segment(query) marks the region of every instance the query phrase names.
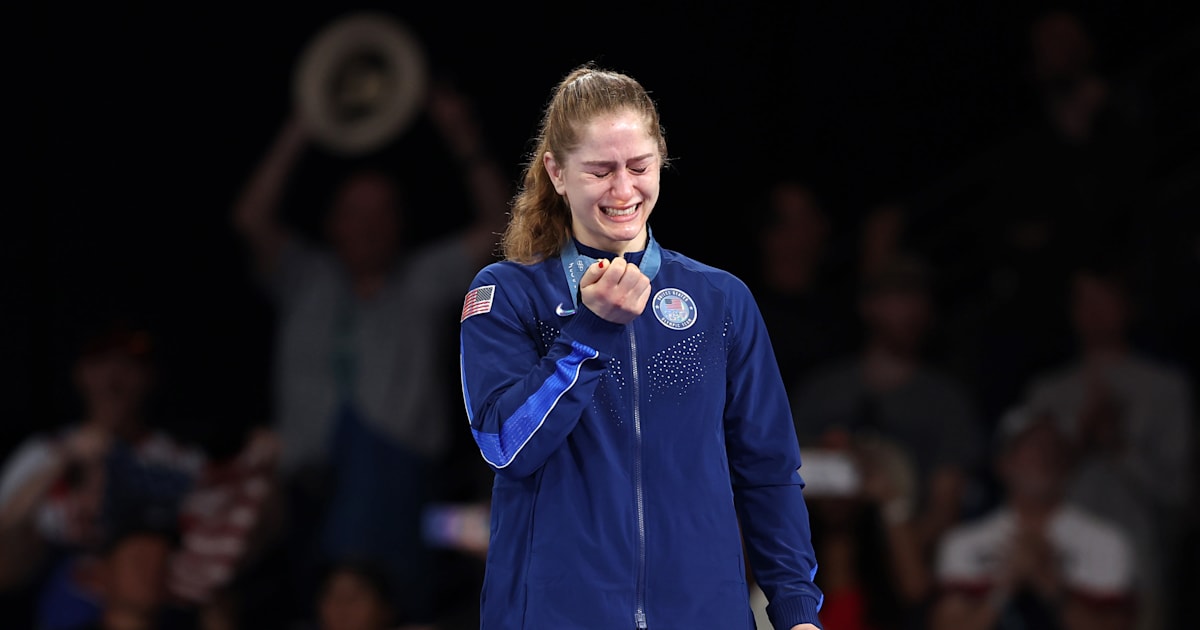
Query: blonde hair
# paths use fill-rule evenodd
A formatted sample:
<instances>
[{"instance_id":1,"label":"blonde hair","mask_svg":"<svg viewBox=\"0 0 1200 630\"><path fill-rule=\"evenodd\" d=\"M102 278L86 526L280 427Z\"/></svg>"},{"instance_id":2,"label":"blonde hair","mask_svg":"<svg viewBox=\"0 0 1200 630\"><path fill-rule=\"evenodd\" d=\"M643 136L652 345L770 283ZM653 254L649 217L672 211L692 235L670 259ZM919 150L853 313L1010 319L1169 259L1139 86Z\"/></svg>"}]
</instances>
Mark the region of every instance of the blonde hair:
<instances>
[{"instance_id":1,"label":"blonde hair","mask_svg":"<svg viewBox=\"0 0 1200 630\"><path fill-rule=\"evenodd\" d=\"M544 113L535 142L535 147L524 167L521 187L514 198L509 222L502 237L501 246L506 259L526 264L531 264L559 254L570 235L571 213L566 201L557 192L543 164L543 156L548 152L561 160L578 146L582 128L597 117L623 110L630 110L644 117L647 128L653 136L660 154L661 164L665 165L667 157L665 136L656 106L640 83L627 75L586 64L571 71L556 87Z\"/></svg>"}]
</instances>

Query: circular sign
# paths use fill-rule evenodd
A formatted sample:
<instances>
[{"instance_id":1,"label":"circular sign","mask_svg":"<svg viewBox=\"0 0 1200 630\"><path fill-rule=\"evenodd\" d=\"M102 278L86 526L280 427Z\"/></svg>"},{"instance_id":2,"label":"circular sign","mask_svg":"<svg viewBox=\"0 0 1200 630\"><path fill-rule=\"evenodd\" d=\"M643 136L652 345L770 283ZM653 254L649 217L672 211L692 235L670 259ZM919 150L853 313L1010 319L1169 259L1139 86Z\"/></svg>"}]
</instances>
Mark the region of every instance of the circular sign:
<instances>
[{"instance_id":1,"label":"circular sign","mask_svg":"<svg viewBox=\"0 0 1200 630\"><path fill-rule=\"evenodd\" d=\"M293 80L294 99L297 112L319 143L339 154L361 154L380 148L407 127L419 112L427 90L428 70L423 50L414 34L401 21L381 12L356 12L337 19L319 32L305 48L295 69Z\"/></svg>"}]
</instances>

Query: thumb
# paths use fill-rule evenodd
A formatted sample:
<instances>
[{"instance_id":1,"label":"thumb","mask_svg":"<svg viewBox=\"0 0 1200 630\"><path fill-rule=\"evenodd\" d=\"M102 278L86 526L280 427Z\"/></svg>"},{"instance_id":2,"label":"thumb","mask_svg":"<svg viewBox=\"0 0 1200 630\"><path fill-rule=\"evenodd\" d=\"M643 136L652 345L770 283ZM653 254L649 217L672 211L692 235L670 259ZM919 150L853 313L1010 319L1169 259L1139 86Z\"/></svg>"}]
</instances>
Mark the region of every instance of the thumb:
<instances>
[{"instance_id":1,"label":"thumb","mask_svg":"<svg viewBox=\"0 0 1200 630\"><path fill-rule=\"evenodd\" d=\"M579 286L581 289L596 283L604 274L608 268L608 260L601 259L591 265L580 280Z\"/></svg>"}]
</instances>

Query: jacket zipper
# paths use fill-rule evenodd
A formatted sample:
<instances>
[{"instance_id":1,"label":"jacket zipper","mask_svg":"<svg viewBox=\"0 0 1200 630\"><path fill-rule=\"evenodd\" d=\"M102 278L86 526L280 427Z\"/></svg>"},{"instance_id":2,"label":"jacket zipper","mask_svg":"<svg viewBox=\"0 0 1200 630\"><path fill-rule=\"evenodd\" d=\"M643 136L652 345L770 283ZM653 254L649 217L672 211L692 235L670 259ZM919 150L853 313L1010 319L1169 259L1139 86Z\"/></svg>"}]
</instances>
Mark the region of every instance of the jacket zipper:
<instances>
[{"instance_id":1,"label":"jacket zipper","mask_svg":"<svg viewBox=\"0 0 1200 630\"><path fill-rule=\"evenodd\" d=\"M635 627L639 630L644 630L648 628L645 606L646 574L646 543L644 495L642 475L642 437L640 411L640 394L636 336L632 322L629 326L633 399L634 453L634 474L637 528L637 578L635 618Z\"/></svg>"}]
</instances>

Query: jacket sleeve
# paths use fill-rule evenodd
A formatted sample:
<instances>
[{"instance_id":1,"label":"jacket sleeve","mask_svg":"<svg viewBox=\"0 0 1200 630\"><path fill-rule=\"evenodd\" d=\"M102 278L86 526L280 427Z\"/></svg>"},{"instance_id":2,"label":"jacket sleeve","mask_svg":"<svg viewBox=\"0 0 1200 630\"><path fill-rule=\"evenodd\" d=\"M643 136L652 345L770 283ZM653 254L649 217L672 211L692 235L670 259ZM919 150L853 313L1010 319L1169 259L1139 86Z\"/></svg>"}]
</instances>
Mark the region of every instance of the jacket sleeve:
<instances>
[{"instance_id":1,"label":"jacket sleeve","mask_svg":"<svg viewBox=\"0 0 1200 630\"><path fill-rule=\"evenodd\" d=\"M730 309L725 430L736 506L753 575L769 601L767 613L775 629L787 630L800 623L819 624L818 613L824 597L814 583L817 564L811 540L809 516L802 492L804 484L798 470L800 466L799 446L785 389L763 319L748 289L739 283L730 298Z\"/></svg>"},{"instance_id":2,"label":"jacket sleeve","mask_svg":"<svg viewBox=\"0 0 1200 630\"><path fill-rule=\"evenodd\" d=\"M577 313L568 320L543 357L536 335L541 334L531 298L531 287L519 284L531 282L532 275L497 273L493 265L478 273L470 289L492 286L493 295L490 310L464 318L460 327L460 362L464 400L472 433L484 459L498 474L519 478L534 474L563 443L586 409L613 348L623 339L624 326L607 322L580 305Z\"/></svg>"}]
</instances>

